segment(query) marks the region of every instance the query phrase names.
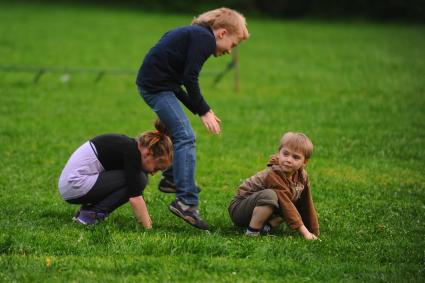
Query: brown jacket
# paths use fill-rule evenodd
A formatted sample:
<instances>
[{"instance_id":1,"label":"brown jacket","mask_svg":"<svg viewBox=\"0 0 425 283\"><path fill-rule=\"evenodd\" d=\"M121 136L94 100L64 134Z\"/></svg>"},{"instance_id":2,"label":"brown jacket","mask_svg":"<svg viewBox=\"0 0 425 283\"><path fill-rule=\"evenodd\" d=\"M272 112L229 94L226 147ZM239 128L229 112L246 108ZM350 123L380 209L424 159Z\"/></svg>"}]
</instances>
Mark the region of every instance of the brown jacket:
<instances>
[{"instance_id":1,"label":"brown jacket","mask_svg":"<svg viewBox=\"0 0 425 283\"><path fill-rule=\"evenodd\" d=\"M307 172L303 170L296 172L291 180L286 177L280 165L278 156L276 155L271 157L266 169L247 179L243 183L238 189L236 197L244 199L255 192L266 189L272 189L276 191L281 212L289 227L293 229L297 229L304 224L310 231L319 237L319 227L316 210L315 210L311 193Z\"/></svg>"}]
</instances>

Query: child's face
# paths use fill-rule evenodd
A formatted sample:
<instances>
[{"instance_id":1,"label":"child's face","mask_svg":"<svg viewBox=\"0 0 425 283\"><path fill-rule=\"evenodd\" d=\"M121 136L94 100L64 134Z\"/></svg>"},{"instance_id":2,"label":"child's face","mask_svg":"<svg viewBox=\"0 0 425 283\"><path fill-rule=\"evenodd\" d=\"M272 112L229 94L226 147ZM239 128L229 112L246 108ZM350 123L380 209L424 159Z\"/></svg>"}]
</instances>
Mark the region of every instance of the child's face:
<instances>
[{"instance_id":1,"label":"child's face","mask_svg":"<svg viewBox=\"0 0 425 283\"><path fill-rule=\"evenodd\" d=\"M145 151L142 151L142 167L143 171L152 175L157 172L159 171L163 171L164 170L170 166L170 164L166 164L164 161L159 161L153 157L153 155L150 151L145 149Z\"/></svg>"},{"instance_id":2,"label":"child's face","mask_svg":"<svg viewBox=\"0 0 425 283\"><path fill-rule=\"evenodd\" d=\"M216 57L227 54L230 54L233 48L237 46L240 42L236 35L230 34L227 29L223 28L219 28L219 29L214 30L214 32L216 40L216 49L214 55Z\"/></svg>"},{"instance_id":3,"label":"child's face","mask_svg":"<svg viewBox=\"0 0 425 283\"><path fill-rule=\"evenodd\" d=\"M307 164L307 161L303 153L298 151L294 151L294 150L287 147L282 147L280 151L279 152L279 157L280 163L283 169L283 170L287 176L292 176L294 173Z\"/></svg>"}]
</instances>

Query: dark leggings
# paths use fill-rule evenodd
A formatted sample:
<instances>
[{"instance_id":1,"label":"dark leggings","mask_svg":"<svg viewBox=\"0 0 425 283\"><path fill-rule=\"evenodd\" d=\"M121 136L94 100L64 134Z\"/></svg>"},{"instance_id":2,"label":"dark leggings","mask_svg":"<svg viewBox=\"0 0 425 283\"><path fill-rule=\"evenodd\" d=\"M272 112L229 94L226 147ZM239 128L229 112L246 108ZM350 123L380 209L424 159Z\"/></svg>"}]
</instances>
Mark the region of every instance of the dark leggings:
<instances>
[{"instance_id":1,"label":"dark leggings","mask_svg":"<svg viewBox=\"0 0 425 283\"><path fill-rule=\"evenodd\" d=\"M111 170L109 171L101 172L96 182L90 191L84 196L66 201L72 204L82 204L82 209L88 209L110 213L128 201L128 194L126 184L126 179L123 170ZM141 172L140 177L143 189L146 187L148 179L147 175L143 172Z\"/></svg>"}]
</instances>

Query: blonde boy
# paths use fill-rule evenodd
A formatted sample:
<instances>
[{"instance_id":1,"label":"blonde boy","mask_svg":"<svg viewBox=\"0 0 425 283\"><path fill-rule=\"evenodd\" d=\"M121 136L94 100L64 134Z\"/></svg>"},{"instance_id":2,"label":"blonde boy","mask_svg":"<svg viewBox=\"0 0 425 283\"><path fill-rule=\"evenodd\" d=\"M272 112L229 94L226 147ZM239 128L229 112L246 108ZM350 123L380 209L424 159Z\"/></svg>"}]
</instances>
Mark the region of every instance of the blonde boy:
<instances>
[{"instance_id":1,"label":"blonde boy","mask_svg":"<svg viewBox=\"0 0 425 283\"><path fill-rule=\"evenodd\" d=\"M236 195L231 202L228 209L231 218L235 225L243 227L248 227L246 231L246 235L253 236L258 236L262 232L268 232L285 221L289 227L298 231L306 240L315 240L319 235L319 228L316 211L314 206L307 174L305 168L312 154L313 148L313 144L305 134L301 133L288 132L282 137L278 153L272 156L267 165L266 169L245 180L239 187Z\"/></svg>"},{"instance_id":2,"label":"blonde boy","mask_svg":"<svg viewBox=\"0 0 425 283\"><path fill-rule=\"evenodd\" d=\"M221 8L206 12L193 20L192 25L176 28L166 33L152 49L148 52L140 69L136 81L141 96L171 132L174 149L173 166L163 172L163 177L159 184L159 189L164 192L176 193L176 200L169 205L170 211L190 224L200 229L208 229L208 223L201 218L198 208L198 195L199 189L194 180L196 158L195 137L191 124L181 106L179 101L183 103L192 113L198 115L207 130L214 134L220 134L220 120L215 114L202 95L198 81L200 71L205 61L213 54L215 57L230 53L240 42L249 38L245 18L239 13L229 8Z\"/></svg>"}]
</instances>

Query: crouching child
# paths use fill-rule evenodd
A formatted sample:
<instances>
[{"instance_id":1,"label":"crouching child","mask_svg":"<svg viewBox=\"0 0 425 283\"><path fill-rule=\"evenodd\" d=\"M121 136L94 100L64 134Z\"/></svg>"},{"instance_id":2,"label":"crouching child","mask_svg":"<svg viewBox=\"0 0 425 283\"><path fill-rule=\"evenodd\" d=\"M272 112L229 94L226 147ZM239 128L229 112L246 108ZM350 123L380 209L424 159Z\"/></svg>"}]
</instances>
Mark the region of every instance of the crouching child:
<instances>
[{"instance_id":1,"label":"crouching child","mask_svg":"<svg viewBox=\"0 0 425 283\"><path fill-rule=\"evenodd\" d=\"M284 134L281 140L278 153L272 156L268 163L267 168L247 179L238 187L236 195L232 200L228 208L231 219L236 226L247 227L246 236L257 236L261 234L266 234L284 222L292 229L297 230L306 240L316 240L319 235L319 226L316 211L314 205L307 173L305 168L312 154L313 144L305 134L290 132Z\"/></svg>"}]
</instances>

